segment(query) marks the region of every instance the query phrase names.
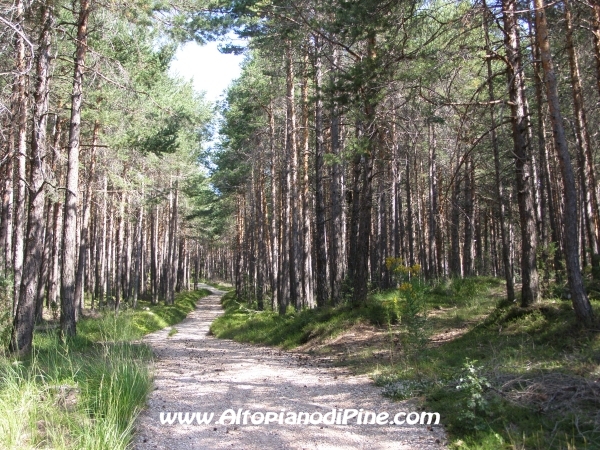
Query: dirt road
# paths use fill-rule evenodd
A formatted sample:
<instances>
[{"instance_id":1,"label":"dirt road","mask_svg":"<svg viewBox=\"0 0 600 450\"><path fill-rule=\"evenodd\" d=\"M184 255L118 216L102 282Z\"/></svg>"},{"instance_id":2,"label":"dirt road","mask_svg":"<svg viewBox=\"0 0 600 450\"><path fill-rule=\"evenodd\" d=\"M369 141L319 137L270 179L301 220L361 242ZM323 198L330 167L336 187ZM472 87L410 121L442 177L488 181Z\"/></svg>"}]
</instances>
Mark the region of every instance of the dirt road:
<instances>
[{"instance_id":1,"label":"dirt road","mask_svg":"<svg viewBox=\"0 0 600 450\"><path fill-rule=\"evenodd\" d=\"M446 441L442 426L388 424L395 416L400 423L407 418L403 413L417 412L415 406L408 402L393 402L381 396L379 391L366 376L351 376L342 369L316 365L309 356L217 339L208 335L209 325L221 312L220 299L223 293L211 288L214 293L200 301L196 310L176 327L177 333L168 338L170 327L150 335L144 339L154 350L156 357L154 389L150 396L147 408L138 418L134 445L137 450L156 449L237 449L267 450L277 449L441 449ZM210 424L200 423L190 413L202 412L200 422L213 416ZM419 412L407 417L412 421L421 416ZM191 424L180 424L179 411L183 422L190 420ZM375 419L386 425L370 424ZM334 423L342 422L345 414L347 425ZM312 419L316 424L305 424ZM368 424L357 424L358 419Z\"/></svg>"}]
</instances>

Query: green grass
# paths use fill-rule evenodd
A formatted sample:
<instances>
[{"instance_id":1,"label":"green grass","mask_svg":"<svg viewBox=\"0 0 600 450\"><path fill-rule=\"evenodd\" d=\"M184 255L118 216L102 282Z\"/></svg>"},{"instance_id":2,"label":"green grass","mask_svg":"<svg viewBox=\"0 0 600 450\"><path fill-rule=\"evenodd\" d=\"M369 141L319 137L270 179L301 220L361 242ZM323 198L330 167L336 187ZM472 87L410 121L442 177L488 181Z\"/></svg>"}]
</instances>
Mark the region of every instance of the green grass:
<instances>
[{"instance_id":1,"label":"green grass","mask_svg":"<svg viewBox=\"0 0 600 450\"><path fill-rule=\"evenodd\" d=\"M232 288L231 284L225 283L216 282L208 280L203 280L202 283L223 291L228 291L232 290Z\"/></svg>"},{"instance_id":2,"label":"green grass","mask_svg":"<svg viewBox=\"0 0 600 450\"><path fill-rule=\"evenodd\" d=\"M346 330L354 324L370 321L376 323L385 321L386 311L385 301L374 301L364 308L355 309L344 306L334 308L312 309L296 311L289 307L287 315L282 316L272 311L259 311L251 309L239 302L235 296L234 292L231 291L224 295L222 303L225 310L225 314L216 319L211 326L210 330L212 334L219 338L233 339L239 342L259 343L289 349L299 346L313 339L332 337Z\"/></svg>"},{"instance_id":3,"label":"green grass","mask_svg":"<svg viewBox=\"0 0 600 450\"><path fill-rule=\"evenodd\" d=\"M389 396L399 399L420 396L428 410L438 411L453 440L453 447L468 449L585 449L600 448L599 389L590 386L600 374L600 337L597 332L583 329L577 324L570 303L559 300L545 300L539 304L526 309L504 302L498 294L498 286L490 279L472 279L479 287L459 286L452 282L431 289L427 298L431 313L427 323L432 335L452 330L460 331L458 336L440 345L429 345L421 349L417 356L405 359L397 365L385 367L374 378ZM600 302L593 301L595 310L600 311Z\"/></svg>"},{"instance_id":4,"label":"green grass","mask_svg":"<svg viewBox=\"0 0 600 450\"><path fill-rule=\"evenodd\" d=\"M432 286L415 283L409 292L418 308L408 308L407 293L396 290L372 294L366 306L356 309L343 306L319 310L293 311L283 317L271 311L256 311L237 301L233 293L227 293L223 302L227 312L214 322L211 331L215 336L291 349L309 341L341 334L357 323L378 324L400 348L393 359L380 359L365 365L365 359L344 354L344 363L357 372L369 371L385 395L398 399L418 397L426 410L439 412L450 435L452 448L471 449L600 449L600 348L599 331L582 329L576 322L570 302L551 298L526 309L505 302L503 281L488 277L461 280L448 280ZM600 301L592 300L595 311L600 313ZM411 316L422 318L425 310L426 320L409 320ZM380 347L391 344L379 342Z\"/></svg>"},{"instance_id":5,"label":"green grass","mask_svg":"<svg viewBox=\"0 0 600 450\"><path fill-rule=\"evenodd\" d=\"M145 334L179 322L194 308L195 301L209 293L205 290L178 294L174 305L152 306L142 301L137 310L127 310L116 314L107 310L97 319L83 319L78 322L78 335L66 344L59 340L55 330L35 332L33 353L22 360L4 357L0 358L0 448L13 449L44 448L69 449L126 449L130 445L135 417L143 407L151 386L151 351L149 346L135 342Z\"/></svg>"}]
</instances>

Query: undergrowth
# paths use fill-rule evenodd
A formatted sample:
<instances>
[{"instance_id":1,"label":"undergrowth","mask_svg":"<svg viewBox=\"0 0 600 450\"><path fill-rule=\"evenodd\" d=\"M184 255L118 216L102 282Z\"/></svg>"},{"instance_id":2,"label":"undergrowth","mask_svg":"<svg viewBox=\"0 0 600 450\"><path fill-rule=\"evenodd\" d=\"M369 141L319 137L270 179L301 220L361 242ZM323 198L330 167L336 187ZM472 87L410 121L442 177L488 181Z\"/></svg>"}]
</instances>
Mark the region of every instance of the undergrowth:
<instances>
[{"instance_id":1,"label":"undergrowth","mask_svg":"<svg viewBox=\"0 0 600 450\"><path fill-rule=\"evenodd\" d=\"M570 302L550 298L526 309L504 301L498 291L499 282L488 278L474 278L463 280L447 281L431 288L426 297L431 312L427 321L433 338L451 334L451 338L438 341L434 338L422 348L417 357L382 367L374 378L388 396L398 399L417 397L422 399L427 410L439 412L451 438L451 448L470 449L600 449L600 387L597 383L600 373L600 337L597 331L583 329L577 324ZM599 310L600 302L593 301L595 311Z\"/></svg>"},{"instance_id":2,"label":"undergrowth","mask_svg":"<svg viewBox=\"0 0 600 450\"><path fill-rule=\"evenodd\" d=\"M340 306L296 311L290 306L285 316L271 310L256 310L244 303L238 301L234 292L230 291L222 298L222 304L225 309L225 314L217 318L211 326L210 330L212 334L219 338L233 339L239 342L259 343L269 345L277 346L287 349L295 348L312 340L333 337L346 330L353 325L361 322L381 325L398 322L401 312L400 303L386 298L374 298L361 307L355 308L345 305Z\"/></svg>"},{"instance_id":3,"label":"undergrowth","mask_svg":"<svg viewBox=\"0 0 600 450\"><path fill-rule=\"evenodd\" d=\"M51 448L58 449L127 449L131 442L134 420L144 404L151 385L151 373L149 369L152 355L148 346L135 342L145 334L179 322L194 308L197 299L209 293L205 290L187 292L177 295L175 304L154 306L142 301L136 310L127 310L116 314L106 309L99 318L85 318L77 323L78 335L67 343L60 342L56 328L45 326L46 331L38 330L34 336L34 344L32 354L21 360L0 356L0 448L7 449Z\"/></svg>"},{"instance_id":4,"label":"undergrowth","mask_svg":"<svg viewBox=\"0 0 600 450\"><path fill-rule=\"evenodd\" d=\"M257 311L236 299L233 293L228 293L222 302L227 312L214 322L211 331L218 337L290 348L337 335L362 322L377 325L390 336L388 347L399 347L392 360L379 360L371 375L386 395L399 400L418 397L426 410L439 412L450 437L450 447L464 449L600 449L600 338L598 331L582 329L577 323L570 302L558 299L547 299L527 309L504 300L504 286L501 280L488 277L444 280L431 286L415 280L396 289L372 294L366 305L355 309L347 306L290 312L283 317L272 311ZM359 359L345 355L346 363L359 373L366 369L357 365ZM592 300L595 311L600 311L600 301Z\"/></svg>"}]
</instances>

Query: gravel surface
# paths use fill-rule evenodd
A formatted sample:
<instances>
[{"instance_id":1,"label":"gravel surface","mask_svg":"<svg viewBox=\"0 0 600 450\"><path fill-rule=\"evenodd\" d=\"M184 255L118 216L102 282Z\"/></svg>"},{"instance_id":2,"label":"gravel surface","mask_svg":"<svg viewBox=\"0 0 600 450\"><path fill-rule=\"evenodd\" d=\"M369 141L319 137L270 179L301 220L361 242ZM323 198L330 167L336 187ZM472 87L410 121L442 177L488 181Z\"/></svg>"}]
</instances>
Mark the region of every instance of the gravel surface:
<instances>
[{"instance_id":1,"label":"gravel surface","mask_svg":"<svg viewBox=\"0 0 600 450\"><path fill-rule=\"evenodd\" d=\"M146 408L138 418L134 443L135 449L261 449L445 449L446 438L442 425L356 425L356 418L348 420L348 424L278 424L279 418L293 418L292 412L320 413L331 419L333 410L361 409L378 413L388 412L392 418L396 413L416 411L415 405L409 402L394 402L381 396L380 391L366 376L351 376L343 369L325 366L306 355L218 339L208 335L210 323L221 313L220 298L224 293L211 288L214 294L201 300L196 310L176 327L177 333L168 338L170 327L149 335L143 340L153 347L156 357L154 386ZM211 424L161 424L160 415L171 412L198 412L215 413ZM216 424L227 409L241 410L240 423ZM257 412L278 414L275 423L252 425L252 417L259 421L260 415L251 416ZM246 416L247 424L243 425L243 413L246 409L252 413Z\"/></svg>"}]
</instances>

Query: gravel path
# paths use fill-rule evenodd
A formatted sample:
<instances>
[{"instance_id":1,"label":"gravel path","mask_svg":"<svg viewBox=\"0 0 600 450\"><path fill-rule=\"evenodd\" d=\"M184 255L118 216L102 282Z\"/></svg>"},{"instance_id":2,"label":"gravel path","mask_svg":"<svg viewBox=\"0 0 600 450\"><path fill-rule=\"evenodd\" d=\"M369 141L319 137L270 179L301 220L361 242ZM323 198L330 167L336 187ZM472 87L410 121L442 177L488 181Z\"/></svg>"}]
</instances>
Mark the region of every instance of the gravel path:
<instances>
[{"instance_id":1,"label":"gravel path","mask_svg":"<svg viewBox=\"0 0 600 450\"><path fill-rule=\"evenodd\" d=\"M210 324L221 313L220 298L224 293L211 288L214 294L201 300L196 310L175 327L178 332L171 337L167 337L170 327L150 335L144 339L153 349L156 356L155 375L155 390L150 395L147 408L138 418L134 445L137 450L156 449L237 449L337 449L441 449L446 441L443 426L412 425L358 425L355 418L348 420L348 425L324 424L284 424L275 423L252 425L252 418L261 419L259 414L246 416L247 424L243 424L243 411L266 413L279 417L293 419L292 412L320 413L332 419L331 410L361 409L378 413L388 412L392 418L396 413L416 411L410 402L393 402L383 397L366 376L351 376L342 369L320 365L305 355L218 339L207 335ZM215 415L211 424L183 424L161 425L160 415L171 412L211 412ZM236 414L241 407L240 424L216 424L226 409L233 409Z\"/></svg>"}]
</instances>

